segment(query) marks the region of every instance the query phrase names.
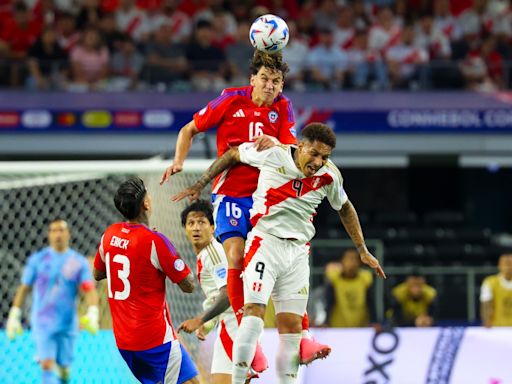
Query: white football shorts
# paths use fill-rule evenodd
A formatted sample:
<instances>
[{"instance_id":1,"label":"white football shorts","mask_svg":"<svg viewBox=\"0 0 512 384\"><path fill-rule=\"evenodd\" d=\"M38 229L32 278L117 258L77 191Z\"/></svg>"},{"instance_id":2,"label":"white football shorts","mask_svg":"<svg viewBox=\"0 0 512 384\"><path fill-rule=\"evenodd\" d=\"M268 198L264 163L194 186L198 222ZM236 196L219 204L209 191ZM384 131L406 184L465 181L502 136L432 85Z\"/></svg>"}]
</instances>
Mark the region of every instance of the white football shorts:
<instances>
[{"instance_id":1,"label":"white football shorts","mask_svg":"<svg viewBox=\"0 0 512 384\"><path fill-rule=\"evenodd\" d=\"M217 327L217 335L214 346L212 359L211 370L211 374L232 374L232 361L228 355L232 355L233 342L234 342L238 325L235 315L232 313L221 317Z\"/></svg>"},{"instance_id":2,"label":"white football shorts","mask_svg":"<svg viewBox=\"0 0 512 384\"><path fill-rule=\"evenodd\" d=\"M309 290L309 278L310 274L309 261L309 245L292 239L282 239L255 229L252 229L248 236L245 248L243 277L244 285L244 304L254 303L267 305L270 297L272 297L275 307L276 314L282 312L293 313L303 316L306 310Z\"/></svg>"}]
</instances>

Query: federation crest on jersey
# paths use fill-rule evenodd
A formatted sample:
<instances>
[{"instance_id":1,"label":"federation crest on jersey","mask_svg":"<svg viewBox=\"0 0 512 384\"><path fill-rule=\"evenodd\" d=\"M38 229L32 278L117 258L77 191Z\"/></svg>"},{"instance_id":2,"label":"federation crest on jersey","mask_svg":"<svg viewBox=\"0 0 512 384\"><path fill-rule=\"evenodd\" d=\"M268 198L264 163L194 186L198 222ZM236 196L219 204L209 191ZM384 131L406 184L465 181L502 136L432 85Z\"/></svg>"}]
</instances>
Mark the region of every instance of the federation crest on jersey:
<instances>
[{"instance_id":1,"label":"federation crest on jersey","mask_svg":"<svg viewBox=\"0 0 512 384\"><path fill-rule=\"evenodd\" d=\"M275 111L270 111L268 115L268 118L271 123L275 123L277 121L278 117L278 113Z\"/></svg>"},{"instance_id":2,"label":"federation crest on jersey","mask_svg":"<svg viewBox=\"0 0 512 384\"><path fill-rule=\"evenodd\" d=\"M178 271L183 271L185 267L185 263L180 259L176 259L174 263L174 268Z\"/></svg>"}]
</instances>

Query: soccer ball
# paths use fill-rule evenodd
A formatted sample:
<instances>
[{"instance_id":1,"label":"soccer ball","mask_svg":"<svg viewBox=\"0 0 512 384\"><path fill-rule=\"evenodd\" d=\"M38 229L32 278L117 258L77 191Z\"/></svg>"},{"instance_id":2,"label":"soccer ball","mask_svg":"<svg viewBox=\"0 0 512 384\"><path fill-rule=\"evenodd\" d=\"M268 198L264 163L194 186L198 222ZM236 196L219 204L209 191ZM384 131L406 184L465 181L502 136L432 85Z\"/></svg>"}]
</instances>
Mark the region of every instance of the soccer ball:
<instances>
[{"instance_id":1,"label":"soccer ball","mask_svg":"<svg viewBox=\"0 0 512 384\"><path fill-rule=\"evenodd\" d=\"M268 53L274 53L280 51L287 45L289 38L289 30L285 21L279 17L271 14L267 14L256 19L251 26L249 35L252 45L258 50Z\"/></svg>"}]
</instances>

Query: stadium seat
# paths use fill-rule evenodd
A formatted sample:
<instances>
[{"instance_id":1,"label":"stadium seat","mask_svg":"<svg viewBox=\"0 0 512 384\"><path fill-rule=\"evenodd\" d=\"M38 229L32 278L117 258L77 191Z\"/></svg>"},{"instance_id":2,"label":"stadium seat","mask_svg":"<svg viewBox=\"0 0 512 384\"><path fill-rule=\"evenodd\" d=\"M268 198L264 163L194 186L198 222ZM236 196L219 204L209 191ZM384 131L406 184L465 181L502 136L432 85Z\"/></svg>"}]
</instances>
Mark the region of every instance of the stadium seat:
<instances>
[{"instance_id":1,"label":"stadium seat","mask_svg":"<svg viewBox=\"0 0 512 384\"><path fill-rule=\"evenodd\" d=\"M453 230L455 239L460 242L468 242L476 244L489 244L491 236L491 230L487 228L480 228L465 227L461 228L456 228Z\"/></svg>"},{"instance_id":2,"label":"stadium seat","mask_svg":"<svg viewBox=\"0 0 512 384\"><path fill-rule=\"evenodd\" d=\"M413 212L381 212L376 214L374 218L375 223L385 226L397 227L415 225L417 222L417 215Z\"/></svg>"},{"instance_id":3,"label":"stadium seat","mask_svg":"<svg viewBox=\"0 0 512 384\"><path fill-rule=\"evenodd\" d=\"M406 244L392 245L388 247L385 247L385 256L386 264L403 266L406 265L414 265L429 266L434 264L436 259L436 254L435 249L431 246L426 246L422 244L408 243Z\"/></svg>"},{"instance_id":4,"label":"stadium seat","mask_svg":"<svg viewBox=\"0 0 512 384\"><path fill-rule=\"evenodd\" d=\"M460 212L454 211L438 211L436 212L432 212L426 213L423 217L423 222L427 225L432 226L447 227L451 227L460 226L464 224L465 220L464 214Z\"/></svg>"}]
</instances>

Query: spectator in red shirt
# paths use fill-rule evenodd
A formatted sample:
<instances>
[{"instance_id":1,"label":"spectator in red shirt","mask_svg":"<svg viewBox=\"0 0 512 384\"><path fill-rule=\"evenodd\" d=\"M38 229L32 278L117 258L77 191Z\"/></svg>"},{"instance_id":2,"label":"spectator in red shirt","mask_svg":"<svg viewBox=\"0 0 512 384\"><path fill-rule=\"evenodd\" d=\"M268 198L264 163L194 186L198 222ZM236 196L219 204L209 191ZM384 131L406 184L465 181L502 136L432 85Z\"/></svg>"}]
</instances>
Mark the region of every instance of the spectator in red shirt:
<instances>
[{"instance_id":1,"label":"spectator in red shirt","mask_svg":"<svg viewBox=\"0 0 512 384\"><path fill-rule=\"evenodd\" d=\"M5 46L5 50L9 58L24 58L29 48L35 41L40 33L41 27L39 23L31 20L30 13L27 7L24 3L20 2L14 5L13 13L12 17L6 19L3 24L0 34L0 44Z\"/></svg>"},{"instance_id":2,"label":"spectator in red shirt","mask_svg":"<svg viewBox=\"0 0 512 384\"><path fill-rule=\"evenodd\" d=\"M8 81L11 86L18 86L22 83L23 73L23 63L18 60L25 58L28 50L37 38L40 32L41 28L40 24L32 20L27 6L23 2L14 3L13 15L5 20L0 30L0 57L4 57L8 59L9 63L6 68L2 68L2 71L8 71Z\"/></svg>"}]
</instances>

